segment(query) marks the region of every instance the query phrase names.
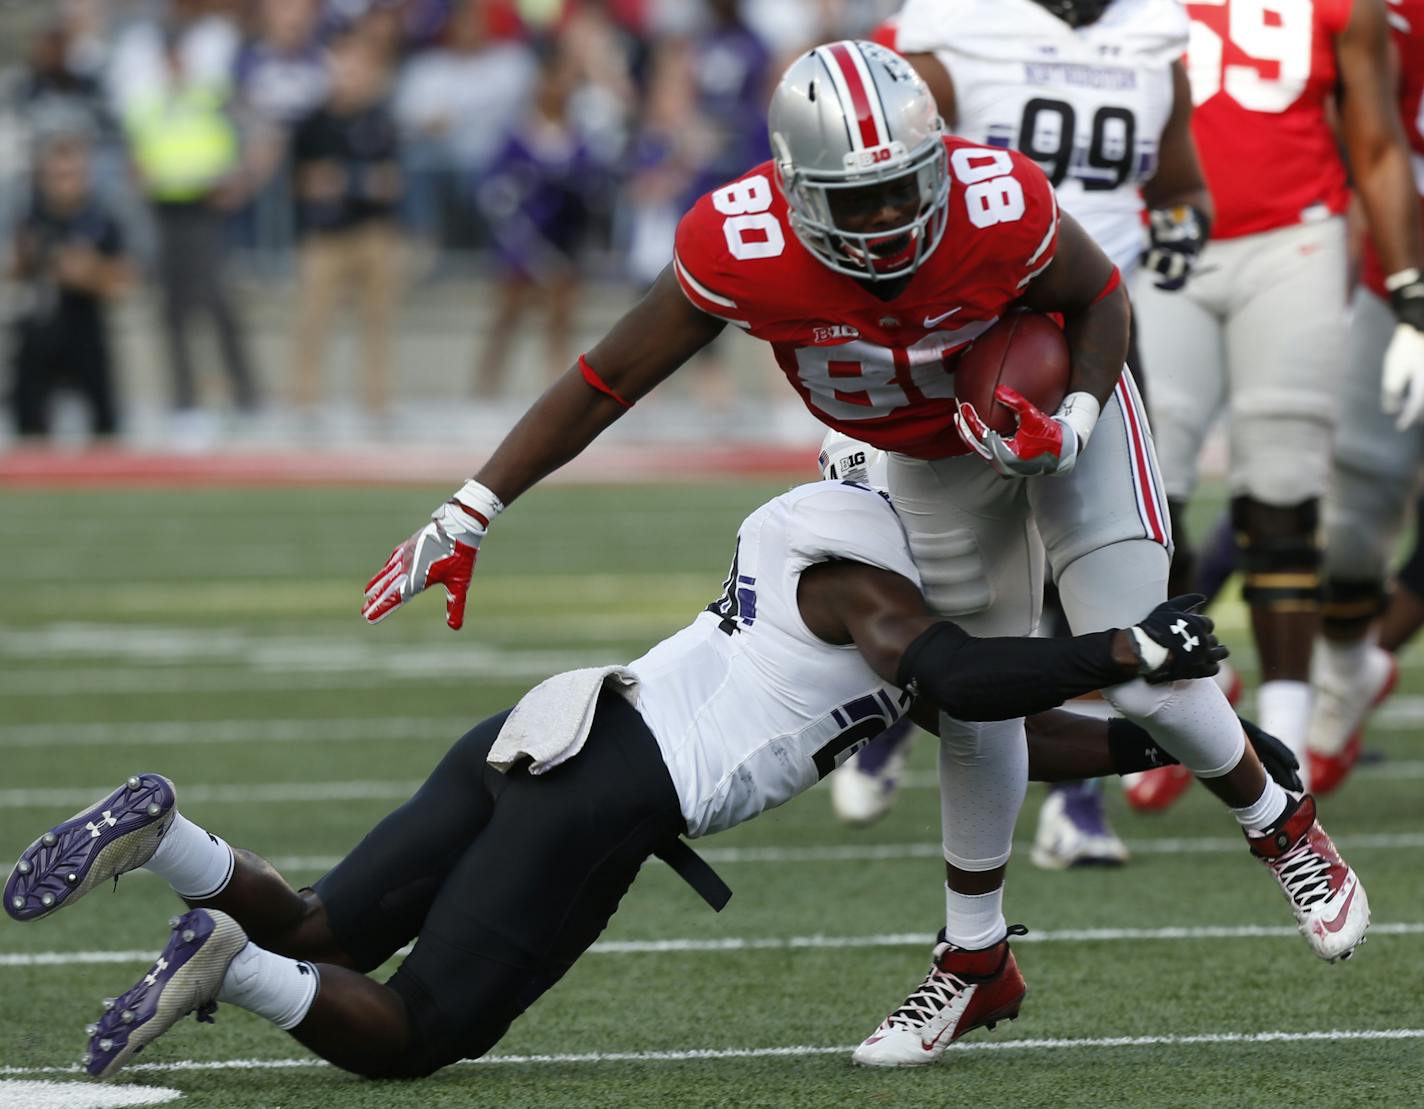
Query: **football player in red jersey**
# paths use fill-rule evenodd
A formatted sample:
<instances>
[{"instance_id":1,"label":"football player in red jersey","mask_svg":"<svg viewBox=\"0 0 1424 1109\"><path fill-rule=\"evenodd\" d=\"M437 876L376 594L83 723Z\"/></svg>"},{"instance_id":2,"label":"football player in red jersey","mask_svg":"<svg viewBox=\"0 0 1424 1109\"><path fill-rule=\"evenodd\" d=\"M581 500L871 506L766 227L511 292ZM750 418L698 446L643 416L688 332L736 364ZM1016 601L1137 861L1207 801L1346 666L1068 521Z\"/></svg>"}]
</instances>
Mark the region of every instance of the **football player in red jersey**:
<instances>
[{"instance_id":1,"label":"football player in red jersey","mask_svg":"<svg viewBox=\"0 0 1424 1109\"><path fill-rule=\"evenodd\" d=\"M702 198L680 223L673 262L645 298L534 405L476 475L392 556L368 584L363 614L374 623L432 584L445 586L448 623L460 627L477 549L503 505L578 453L628 408L730 323L768 341L792 385L821 421L889 452L888 483L932 606L976 635L1027 634L1037 625L1045 547L1074 632L1124 625L1165 599L1170 537L1149 431L1124 363L1129 307L1114 266L1072 217L1060 215L1047 177L1022 155L944 136L933 96L903 58L874 44L848 41L819 46L793 62L774 93L769 113L773 159ZM899 1065L932 1062L952 1040L978 979L974 968L1005 939L1002 880L1027 782L1023 720L969 723L940 714L941 780L949 954L937 957L926 979L856 1052L862 1064ZM1118 711L1142 726L1227 804L1277 878L1312 949L1324 959L1342 958L1364 937L1369 907L1357 880L1318 829L1312 799L1291 797L1266 776L1222 693L1207 679L1155 687L1132 681L1104 692ZM953 356L1016 303L1062 315L1071 358L1067 398L1050 416L1009 390L998 397L1019 415L1016 434L1002 438L953 397Z\"/></svg>"},{"instance_id":2,"label":"football player in red jersey","mask_svg":"<svg viewBox=\"0 0 1424 1109\"><path fill-rule=\"evenodd\" d=\"M1310 659L1319 624L1321 553L1317 538L1320 503L1330 472L1331 443L1348 368L1345 355L1346 248L1344 218L1350 187L1326 110L1338 95L1340 134L1399 309L1387 362L1395 375L1411 381L1424 373L1424 300L1418 205L1390 81L1384 0L1192 0L1188 68L1195 104L1193 131L1217 209L1211 237L1190 287L1170 295L1146 286L1134 290L1146 362L1152 366L1156 423L1167 491L1178 515L1193 490L1199 448L1219 412L1230 413L1230 507L1261 666L1258 712L1265 727L1291 745L1303 763L1311 700ZM1179 558L1173 574L1190 580L1188 560Z\"/></svg>"},{"instance_id":3,"label":"football player in red jersey","mask_svg":"<svg viewBox=\"0 0 1424 1109\"><path fill-rule=\"evenodd\" d=\"M877 30L877 38L902 52L935 94L941 115L953 132L983 144L1016 149L1034 159L1051 179L1060 205L1077 219L1116 264L1129 285L1142 260L1160 288L1181 289L1210 229L1212 206L1191 133L1192 100L1184 63L1190 20L1178 0L905 0L897 16ZM1048 868L1119 864L1127 858L1126 848L1108 824L1099 787L1087 783L1056 786L1041 810L1031 861ZM1135 808L1164 808L1191 785L1192 776L1179 766L1146 773L1128 786L1127 798ZM851 766L874 765L881 752L874 746L859 753ZM1127 362L1139 384L1145 379L1138 350L1130 349ZM1049 611L1045 624L1062 629L1061 617Z\"/></svg>"},{"instance_id":4,"label":"football player in red jersey","mask_svg":"<svg viewBox=\"0 0 1424 1109\"><path fill-rule=\"evenodd\" d=\"M1386 373L1386 357L1398 319L1424 322L1424 301L1416 280L1390 279L1378 245L1367 238L1349 326L1344 394L1329 490L1325 500L1325 591L1322 609L1322 639L1314 655L1312 681L1315 698L1307 741L1309 773L1322 793L1335 789L1355 764L1366 718L1391 690L1398 674L1393 652L1406 638L1388 627L1376 643L1373 629L1384 594L1384 578L1424 462L1424 372L1401 373L1409 367L1396 359L1393 378ZM1390 34L1399 63L1397 99L1399 118L1411 149L1416 181L1424 189L1424 0L1388 0ZM1400 574L1404 587L1395 612L1405 608L1420 565L1415 557Z\"/></svg>"}]
</instances>

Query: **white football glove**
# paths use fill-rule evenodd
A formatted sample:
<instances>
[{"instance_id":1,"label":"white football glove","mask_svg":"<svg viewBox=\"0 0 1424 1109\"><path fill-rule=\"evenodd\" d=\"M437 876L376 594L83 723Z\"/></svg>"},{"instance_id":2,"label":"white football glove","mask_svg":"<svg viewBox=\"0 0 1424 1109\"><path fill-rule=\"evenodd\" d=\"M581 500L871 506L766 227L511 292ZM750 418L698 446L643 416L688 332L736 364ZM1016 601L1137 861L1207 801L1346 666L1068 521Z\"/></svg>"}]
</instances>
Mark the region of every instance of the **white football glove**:
<instances>
[{"instance_id":1,"label":"white football glove","mask_svg":"<svg viewBox=\"0 0 1424 1109\"><path fill-rule=\"evenodd\" d=\"M1393 309L1399 321L1384 356L1381 389L1381 403L1384 413L1396 416L1396 427L1402 431L1419 422L1424 413L1424 279L1416 268L1389 275L1385 280Z\"/></svg>"}]
</instances>

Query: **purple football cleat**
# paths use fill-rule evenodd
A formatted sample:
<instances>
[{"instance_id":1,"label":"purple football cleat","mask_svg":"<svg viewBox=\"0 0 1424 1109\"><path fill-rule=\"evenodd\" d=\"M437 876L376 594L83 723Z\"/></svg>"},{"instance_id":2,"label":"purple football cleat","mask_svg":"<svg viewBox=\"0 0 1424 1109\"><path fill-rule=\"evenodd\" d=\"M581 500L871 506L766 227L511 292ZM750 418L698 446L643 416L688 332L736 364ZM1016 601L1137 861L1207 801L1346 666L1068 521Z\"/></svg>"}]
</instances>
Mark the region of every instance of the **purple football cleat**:
<instances>
[{"instance_id":1,"label":"purple football cleat","mask_svg":"<svg viewBox=\"0 0 1424 1109\"><path fill-rule=\"evenodd\" d=\"M230 963L248 942L246 934L233 918L217 910L195 909L171 921L172 937L149 971L129 989L116 998L104 999L105 1012L98 1022L88 1025L89 1046L81 1061L89 1076L108 1078L121 1069L131 1057L175 1025L180 1018L196 1010L199 1020L211 1022L217 994Z\"/></svg>"},{"instance_id":2,"label":"purple football cleat","mask_svg":"<svg viewBox=\"0 0 1424 1109\"><path fill-rule=\"evenodd\" d=\"M43 834L22 852L5 885L3 896L5 911L18 922L39 919L76 900L101 883L143 865L152 855L175 814L176 795L171 781L157 774L146 773L130 777L119 789Z\"/></svg>"}]
</instances>

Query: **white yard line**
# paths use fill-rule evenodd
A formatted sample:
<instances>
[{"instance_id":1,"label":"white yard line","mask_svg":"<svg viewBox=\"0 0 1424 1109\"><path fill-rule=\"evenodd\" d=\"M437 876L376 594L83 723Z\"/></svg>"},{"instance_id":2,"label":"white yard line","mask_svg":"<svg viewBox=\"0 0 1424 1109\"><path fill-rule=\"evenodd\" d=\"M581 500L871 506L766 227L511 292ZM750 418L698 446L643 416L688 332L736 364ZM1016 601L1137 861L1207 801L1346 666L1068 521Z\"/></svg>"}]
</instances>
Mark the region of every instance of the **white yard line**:
<instances>
[{"instance_id":1,"label":"white yard line","mask_svg":"<svg viewBox=\"0 0 1424 1109\"><path fill-rule=\"evenodd\" d=\"M759 951L867 949L932 946L935 937L929 933L890 933L861 936L834 936L816 935L781 937L675 938L651 940L599 941L588 950L591 955L625 955ZM1014 939L1015 944L1048 943L1092 943L1295 938L1300 933L1292 926L1241 925L1184 927L1035 930ZM66 951L0 954L0 968L16 968L108 964L146 964L155 957L152 950ZM1370 936L1424 936L1424 922L1372 923ZM410 948L403 948L398 954L406 954Z\"/></svg>"},{"instance_id":2,"label":"white yard line","mask_svg":"<svg viewBox=\"0 0 1424 1109\"><path fill-rule=\"evenodd\" d=\"M961 1041L948 1048L949 1053L1063 1051L1172 1046L1239 1045L1379 1041L1408 1041L1424 1039L1424 1028L1398 1028L1394 1029L1339 1029L1304 1031L1214 1032L1174 1035ZM794 1045L774 1047L725 1048L694 1048L674 1050L490 1056L461 1062L465 1066L609 1063L647 1063L850 1055L855 1045ZM186 1060L162 1063L135 1063L125 1067L125 1073L157 1073L321 1068L329 1065L315 1058L272 1058L264 1059ZM77 1067L0 1067L0 1075L74 1074L81 1069Z\"/></svg>"},{"instance_id":3,"label":"white yard line","mask_svg":"<svg viewBox=\"0 0 1424 1109\"><path fill-rule=\"evenodd\" d=\"M0 748L40 747L44 749L97 746L178 746L262 742L345 742L367 740L440 740L448 744L479 722L474 714L469 716L389 717L339 718L333 719L287 718L193 722L173 720L62 724L50 723L0 728Z\"/></svg>"}]
</instances>

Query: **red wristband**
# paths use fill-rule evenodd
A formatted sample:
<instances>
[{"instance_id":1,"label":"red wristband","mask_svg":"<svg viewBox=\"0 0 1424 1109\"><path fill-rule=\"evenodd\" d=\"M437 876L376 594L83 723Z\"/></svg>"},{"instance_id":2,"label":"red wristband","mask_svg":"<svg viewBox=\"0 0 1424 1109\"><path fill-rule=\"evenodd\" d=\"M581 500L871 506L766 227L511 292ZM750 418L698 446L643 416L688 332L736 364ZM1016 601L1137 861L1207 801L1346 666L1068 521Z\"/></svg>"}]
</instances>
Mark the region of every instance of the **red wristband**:
<instances>
[{"instance_id":1,"label":"red wristband","mask_svg":"<svg viewBox=\"0 0 1424 1109\"><path fill-rule=\"evenodd\" d=\"M585 382L595 390L609 397L625 409L631 409L634 403L627 400L609 386L588 363L585 355L581 354L578 359L578 365Z\"/></svg>"},{"instance_id":2,"label":"red wristband","mask_svg":"<svg viewBox=\"0 0 1424 1109\"><path fill-rule=\"evenodd\" d=\"M1121 274L1119 269L1114 265L1112 272L1108 280L1104 286L1094 298L1090 304L1096 304L1103 300L1117 289L1121 283Z\"/></svg>"}]
</instances>

